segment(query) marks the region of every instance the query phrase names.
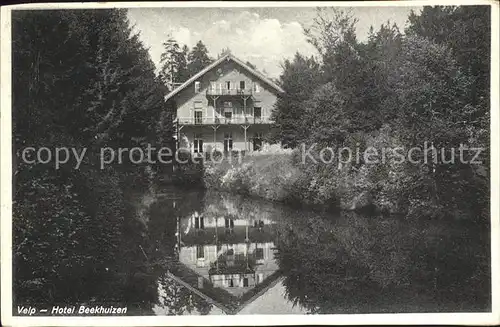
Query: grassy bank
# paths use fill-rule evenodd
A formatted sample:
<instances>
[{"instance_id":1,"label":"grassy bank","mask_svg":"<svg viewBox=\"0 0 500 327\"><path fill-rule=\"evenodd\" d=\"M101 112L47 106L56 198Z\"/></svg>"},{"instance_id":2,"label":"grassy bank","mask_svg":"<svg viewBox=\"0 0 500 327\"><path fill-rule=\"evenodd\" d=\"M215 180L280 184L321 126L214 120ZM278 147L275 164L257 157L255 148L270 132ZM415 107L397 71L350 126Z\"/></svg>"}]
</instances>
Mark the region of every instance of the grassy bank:
<instances>
[{"instance_id":1,"label":"grassy bank","mask_svg":"<svg viewBox=\"0 0 500 327\"><path fill-rule=\"evenodd\" d=\"M355 166L351 164L339 165L334 161L328 164L322 163L315 163L308 160L303 161L301 149L287 150L274 145L265 149L261 152L243 157L241 161L236 160L213 164L207 164L204 175L204 183L206 188L248 195L263 198L268 200L301 205L319 207L330 210L335 209L350 210L359 209L375 204L379 209L391 212L398 212L403 210L400 199L395 195L396 191L390 188L397 188L399 184L404 183L404 179L397 179L396 170L392 171L392 180L387 180L382 188L381 178L388 178L388 174L380 174L379 167L370 167L366 165Z\"/></svg>"},{"instance_id":2,"label":"grassy bank","mask_svg":"<svg viewBox=\"0 0 500 327\"><path fill-rule=\"evenodd\" d=\"M204 173L204 184L207 189L213 189L253 196L273 201L288 203L308 205L320 205L331 208L338 207L340 198L340 189L329 180L319 180L319 176L308 176L307 168L300 164L300 154L297 150L293 151L280 149L273 145L268 149L259 153L244 156L240 161L236 160L207 164Z\"/></svg>"},{"instance_id":3,"label":"grassy bank","mask_svg":"<svg viewBox=\"0 0 500 327\"><path fill-rule=\"evenodd\" d=\"M431 218L449 217L471 219L485 222L488 218L487 207L478 207L482 198L487 199L487 195L480 191L487 189L486 178L478 174L462 188L460 179L442 178L438 179L433 171L429 171L428 165L405 162L400 163L394 160L394 154L387 154L386 160L375 163L367 163L362 160L339 164L339 160L334 160L330 163L314 162L308 158L303 160L304 151L300 148L289 150L273 145L260 152L244 156L241 161L235 160L218 163L206 164L203 179L206 188L253 196L269 200L330 210L354 210L370 208L381 212L403 214L410 218L424 217ZM368 135L353 135L345 145L353 149L359 147L361 152L369 146L383 152L382 148L398 147L401 143L387 128ZM474 172L474 167L462 167L462 171ZM318 158L318 147L311 151L313 157ZM473 202L466 200L474 195L478 200Z\"/></svg>"}]
</instances>

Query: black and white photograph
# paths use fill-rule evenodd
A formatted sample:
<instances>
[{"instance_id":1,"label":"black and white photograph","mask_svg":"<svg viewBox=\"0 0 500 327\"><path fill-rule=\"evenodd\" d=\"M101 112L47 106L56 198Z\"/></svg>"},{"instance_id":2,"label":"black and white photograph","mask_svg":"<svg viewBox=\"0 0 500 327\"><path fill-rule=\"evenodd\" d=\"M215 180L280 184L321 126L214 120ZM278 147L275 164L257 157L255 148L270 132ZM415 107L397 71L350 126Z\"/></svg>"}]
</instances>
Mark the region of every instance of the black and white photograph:
<instances>
[{"instance_id":1,"label":"black and white photograph","mask_svg":"<svg viewBox=\"0 0 500 327\"><path fill-rule=\"evenodd\" d=\"M89 326L363 324L387 323L492 325L500 323L498 288L499 262L499 198L498 1L448 2L444 1L328 2L170 2L81 3L16 5L1 7L1 160L2 324L8 326Z\"/></svg>"}]
</instances>

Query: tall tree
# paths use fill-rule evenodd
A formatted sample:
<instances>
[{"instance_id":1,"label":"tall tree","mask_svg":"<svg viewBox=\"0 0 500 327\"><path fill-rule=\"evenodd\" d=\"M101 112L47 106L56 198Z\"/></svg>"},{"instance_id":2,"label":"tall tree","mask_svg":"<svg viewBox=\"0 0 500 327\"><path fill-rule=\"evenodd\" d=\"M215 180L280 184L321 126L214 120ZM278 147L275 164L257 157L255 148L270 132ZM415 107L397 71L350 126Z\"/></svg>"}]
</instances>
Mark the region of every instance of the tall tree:
<instances>
[{"instance_id":1,"label":"tall tree","mask_svg":"<svg viewBox=\"0 0 500 327\"><path fill-rule=\"evenodd\" d=\"M220 58L226 55L231 53L231 49L228 47L225 48L224 47L218 55L218 58Z\"/></svg>"},{"instance_id":2,"label":"tall tree","mask_svg":"<svg viewBox=\"0 0 500 327\"><path fill-rule=\"evenodd\" d=\"M188 63L189 51L190 51L187 45L184 45L182 48L181 53L178 60L179 64L178 77L179 82L184 82L189 79L190 75L189 74Z\"/></svg>"},{"instance_id":3,"label":"tall tree","mask_svg":"<svg viewBox=\"0 0 500 327\"><path fill-rule=\"evenodd\" d=\"M14 286L19 303L85 301L102 296L103 276L106 267L112 271L118 264L120 239L124 221L132 218L121 187L129 184L124 176L140 176L142 170L136 166L113 164L101 169L99 151L102 147L113 146L129 147L155 141L156 136L148 131L154 130L157 115L163 110L165 90L155 76L153 63L136 35L132 35L125 10L55 10L51 11L16 11L12 18L13 40L13 128L14 150L18 156L14 165L13 235ZM80 152L86 149L81 165L76 169L75 160L71 160L56 170L53 165L26 162L19 156L27 146L53 148L58 147L74 148ZM117 173L127 166L128 174ZM171 130L169 123L165 123L164 127Z\"/></svg>"},{"instance_id":4,"label":"tall tree","mask_svg":"<svg viewBox=\"0 0 500 327\"><path fill-rule=\"evenodd\" d=\"M360 61L358 51L358 42L356 38L355 27L357 20L353 15L352 12L335 8L318 8L316 17L312 25L304 30L308 42L312 44L320 54L322 61L326 82L333 81L339 89L343 89L347 90L355 87L359 81L358 76Z\"/></svg>"},{"instance_id":5,"label":"tall tree","mask_svg":"<svg viewBox=\"0 0 500 327\"><path fill-rule=\"evenodd\" d=\"M161 56L160 61L161 66L160 73L160 77L164 84L169 86L170 90L175 86L171 83L183 83L189 78L188 59L189 48L185 45L181 48L177 41L174 38L170 37L167 41L163 43L164 51Z\"/></svg>"},{"instance_id":6,"label":"tall tree","mask_svg":"<svg viewBox=\"0 0 500 327\"><path fill-rule=\"evenodd\" d=\"M285 92L285 96L278 98L272 114L272 118L278 126L277 134L274 137L276 141L281 141L284 146L289 147L296 147L300 141L304 139L307 134L307 129L303 123L305 111L303 102L310 98L315 88L320 85L321 77L320 66L313 57L307 58L297 52L292 61L286 59L282 65L283 71L280 77L279 83Z\"/></svg>"},{"instance_id":7,"label":"tall tree","mask_svg":"<svg viewBox=\"0 0 500 327\"><path fill-rule=\"evenodd\" d=\"M359 106L352 121L356 122L358 129L365 131L370 131L378 129L384 124L394 119L397 109L393 102L395 86L391 84L389 77L394 70L397 69L399 54L400 56L403 41L403 37L396 24L392 24L392 26L389 21L381 25L379 30L375 33L371 27L367 43L362 43L358 44L359 54L362 61L360 75L363 81L357 89L356 95L360 100Z\"/></svg>"},{"instance_id":8,"label":"tall tree","mask_svg":"<svg viewBox=\"0 0 500 327\"><path fill-rule=\"evenodd\" d=\"M307 39L317 50L320 54L322 61L322 69L324 81L329 83L333 83L333 87L344 96L346 103L344 110L349 111L348 115L351 117L353 126L362 129L367 125L366 118L366 109L364 99L364 91L365 75L364 77L365 63L361 54L362 47L356 38L355 27L357 20L353 15L351 11L334 8L318 8L317 15L312 25L304 30Z\"/></svg>"},{"instance_id":9,"label":"tall tree","mask_svg":"<svg viewBox=\"0 0 500 327\"><path fill-rule=\"evenodd\" d=\"M188 67L189 73L191 77L213 62L213 59L209 57L208 50L200 39L192 49L188 57L189 62Z\"/></svg>"},{"instance_id":10,"label":"tall tree","mask_svg":"<svg viewBox=\"0 0 500 327\"><path fill-rule=\"evenodd\" d=\"M490 40L491 33L490 6L425 6L419 14L411 12L406 34L417 35L427 38L439 44L445 45L451 48L454 56L465 73L473 78L475 82L471 86L470 94L474 105L481 103L485 104L489 100Z\"/></svg>"},{"instance_id":11,"label":"tall tree","mask_svg":"<svg viewBox=\"0 0 500 327\"><path fill-rule=\"evenodd\" d=\"M460 92L461 105L454 108L453 117L449 117L450 120L462 120L451 130L460 130L464 128L468 129L469 141L476 146L485 149L482 154L481 159L488 163L489 157L489 137L490 85L491 31L490 6L425 6L419 14L411 13L409 17L409 23L406 31L407 35L422 37L450 50L450 56L453 60L456 71L454 75L462 77L462 83L469 83ZM484 174L474 174L477 178L472 179L468 176L468 180L477 181L483 185L479 188L469 187L467 191L481 189L481 196L475 196L486 204L488 191L487 182L483 178L489 175L489 165L477 165L473 168L486 167Z\"/></svg>"}]
</instances>

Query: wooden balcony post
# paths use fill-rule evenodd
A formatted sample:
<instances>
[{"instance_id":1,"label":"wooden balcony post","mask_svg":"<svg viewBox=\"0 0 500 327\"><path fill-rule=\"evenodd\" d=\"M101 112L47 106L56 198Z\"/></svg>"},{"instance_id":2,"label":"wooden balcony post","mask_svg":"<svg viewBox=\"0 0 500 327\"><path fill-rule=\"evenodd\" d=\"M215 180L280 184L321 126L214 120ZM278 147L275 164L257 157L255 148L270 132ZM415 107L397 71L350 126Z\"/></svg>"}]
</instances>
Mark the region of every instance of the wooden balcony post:
<instances>
[{"instance_id":1,"label":"wooden balcony post","mask_svg":"<svg viewBox=\"0 0 500 327\"><path fill-rule=\"evenodd\" d=\"M248 98L247 96L242 96L244 104L244 112L243 110L245 121L246 119L246 102Z\"/></svg>"},{"instance_id":2,"label":"wooden balcony post","mask_svg":"<svg viewBox=\"0 0 500 327\"><path fill-rule=\"evenodd\" d=\"M216 100L220 97L218 96L211 96L211 97L213 101L213 114L214 122L215 124L216 108Z\"/></svg>"},{"instance_id":3,"label":"wooden balcony post","mask_svg":"<svg viewBox=\"0 0 500 327\"><path fill-rule=\"evenodd\" d=\"M247 138L247 129L251 126L249 125L244 125L240 126L244 129L244 135L245 151L249 150L248 149Z\"/></svg>"},{"instance_id":4,"label":"wooden balcony post","mask_svg":"<svg viewBox=\"0 0 500 327\"><path fill-rule=\"evenodd\" d=\"M219 125L213 125L211 126L214 132L213 137L214 144L214 148L215 150L217 149L216 138L216 132L219 127Z\"/></svg>"}]
</instances>

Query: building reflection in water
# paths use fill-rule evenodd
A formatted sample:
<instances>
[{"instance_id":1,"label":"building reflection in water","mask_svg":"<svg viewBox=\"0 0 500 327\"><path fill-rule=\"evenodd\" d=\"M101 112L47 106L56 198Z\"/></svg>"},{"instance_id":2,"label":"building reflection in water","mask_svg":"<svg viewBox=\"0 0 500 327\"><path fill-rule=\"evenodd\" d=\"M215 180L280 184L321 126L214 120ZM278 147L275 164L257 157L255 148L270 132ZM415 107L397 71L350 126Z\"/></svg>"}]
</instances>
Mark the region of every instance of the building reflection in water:
<instances>
[{"instance_id":1,"label":"building reflection in water","mask_svg":"<svg viewBox=\"0 0 500 327\"><path fill-rule=\"evenodd\" d=\"M200 276L198 288L203 288L204 281L208 280L215 287L223 288L231 294L238 297L242 296L248 289L254 288L279 269L274 259L273 222L267 219L242 219L234 217L229 218L223 217L207 217L203 214L196 212L192 216L181 219L178 226L178 235L179 261Z\"/></svg>"},{"instance_id":2,"label":"building reflection in water","mask_svg":"<svg viewBox=\"0 0 500 327\"><path fill-rule=\"evenodd\" d=\"M258 207L251 200L233 196L218 194L205 194L200 205L188 212L180 210L177 218L176 245L178 257L177 265L171 268L170 274L172 278L205 300L221 309L228 314L234 314L263 294L278 282L280 274L275 257L275 239L278 225L273 221L274 211L264 206Z\"/></svg>"},{"instance_id":3,"label":"building reflection in water","mask_svg":"<svg viewBox=\"0 0 500 327\"><path fill-rule=\"evenodd\" d=\"M263 201L226 194L208 192L201 196L184 197L174 213L163 215L162 220L177 217L177 239L168 244L177 248L176 257L168 267L167 275L177 284L162 283L159 290L161 297L171 286L170 299L182 299L174 286L180 285L194 294L209 304L197 311L217 314L256 313L314 313L335 314L387 312L387 308L397 307L403 312L436 312L446 308L455 311L468 305L473 308L489 309L487 258L478 258L471 249L479 251L485 246L480 239L475 239L470 235L487 235L487 229L457 221L434 221L424 228L420 221L404 220L397 216L371 216L347 212L337 215L302 211ZM470 231L463 235L464 226ZM193 307L190 301L183 301Z\"/></svg>"}]
</instances>

